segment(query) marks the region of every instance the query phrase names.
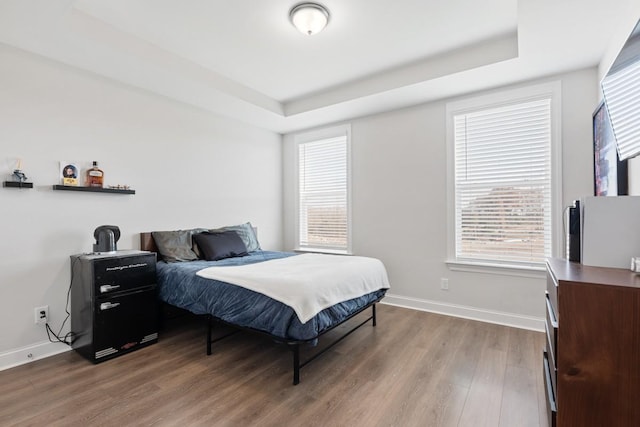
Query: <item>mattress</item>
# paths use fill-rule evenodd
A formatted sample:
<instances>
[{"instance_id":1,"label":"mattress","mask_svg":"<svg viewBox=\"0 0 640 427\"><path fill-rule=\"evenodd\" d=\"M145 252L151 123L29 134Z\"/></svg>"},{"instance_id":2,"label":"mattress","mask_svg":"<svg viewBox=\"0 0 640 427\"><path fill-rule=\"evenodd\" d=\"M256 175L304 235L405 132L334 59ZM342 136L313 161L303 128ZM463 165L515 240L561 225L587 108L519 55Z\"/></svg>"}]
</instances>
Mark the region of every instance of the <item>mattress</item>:
<instances>
[{"instance_id":1,"label":"mattress","mask_svg":"<svg viewBox=\"0 0 640 427\"><path fill-rule=\"evenodd\" d=\"M314 340L319 334L344 320L353 313L384 296L387 290L382 289L337 304L323 310L307 322L302 323L292 308L269 297L242 287L216 280L208 279L195 275L199 271L210 266L240 265L249 264L297 255L289 252L255 251L246 256L230 258L217 261L199 261L169 263L157 262L157 271L159 298L168 304L185 309L195 314L210 314L219 319L231 324L264 332L285 340Z\"/></svg>"}]
</instances>

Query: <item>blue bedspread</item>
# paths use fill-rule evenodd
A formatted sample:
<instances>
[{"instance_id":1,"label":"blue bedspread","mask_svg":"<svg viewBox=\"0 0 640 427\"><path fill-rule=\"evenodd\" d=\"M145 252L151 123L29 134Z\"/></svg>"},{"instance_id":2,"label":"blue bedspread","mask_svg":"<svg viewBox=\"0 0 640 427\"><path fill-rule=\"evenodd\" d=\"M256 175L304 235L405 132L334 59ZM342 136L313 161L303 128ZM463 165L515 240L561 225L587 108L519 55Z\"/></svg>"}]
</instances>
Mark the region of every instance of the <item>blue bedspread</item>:
<instances>
[{"instance_id":1,"label":"blue bedspread","mask_svg":"<svg viewBox=\"0 0 640 427\"><path fill-rule=\"evenodd\" d=\"M343 320L356 310L383 296L387 290L381 290L337 304L324 310L303 325L291 307L261 294L229 283L203 278L196 275L197 271L212 266L243 265L296 255L296 253L264 251L257 251L243 257L228 258L218 261L199 261L170 263L158 262L157 269L159 296L162 301L197 314L210 314L229 323L262 331L286 340L310 340L316 338L320 333Z\"/></svg>"}]
</instances>

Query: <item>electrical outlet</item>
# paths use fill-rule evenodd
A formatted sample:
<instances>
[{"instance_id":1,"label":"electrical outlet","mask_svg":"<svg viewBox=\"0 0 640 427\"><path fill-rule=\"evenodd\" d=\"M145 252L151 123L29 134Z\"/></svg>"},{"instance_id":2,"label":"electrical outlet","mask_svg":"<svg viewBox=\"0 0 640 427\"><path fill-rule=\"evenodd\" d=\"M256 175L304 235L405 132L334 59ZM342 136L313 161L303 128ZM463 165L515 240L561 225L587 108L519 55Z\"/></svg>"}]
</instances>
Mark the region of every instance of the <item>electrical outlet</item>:
<instances>
[{"instance_id":1,"label":"electrical outlet","mask_svg":"<svg viewBox=\"0 0 640 427\"><path fill-rule=\"evenodd\" d=\"M42 307L38 307L34 308L34 316L35 324L44 324L48 323L49 319L49 307L47 306L40 306Z\"/></svg>"},{"instance_id":2,"label":"electrical outlet","mask_svg":"<svg viewBox=\"0 0 640 427\"><path fill-rule=\"evenodd\" d=\"M448 278L441 278L441 290L449 290L449 282Z\"/></svg>"}]
</instances>

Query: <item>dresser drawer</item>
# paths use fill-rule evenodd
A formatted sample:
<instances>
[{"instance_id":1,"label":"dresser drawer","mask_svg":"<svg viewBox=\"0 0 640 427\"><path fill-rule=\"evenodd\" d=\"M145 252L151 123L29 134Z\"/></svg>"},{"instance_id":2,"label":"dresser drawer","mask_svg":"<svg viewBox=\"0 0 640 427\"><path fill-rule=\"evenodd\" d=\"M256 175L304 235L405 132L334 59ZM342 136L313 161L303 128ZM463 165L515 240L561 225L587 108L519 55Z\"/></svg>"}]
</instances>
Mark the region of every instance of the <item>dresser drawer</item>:
<instances>
[{"instance_id":1,"label":"dresser drawer","mask_svg":"<svg viewBox=\"0 0 640 427\"><path fill-rule=\"evenodd\" d=\"M546 292L553 309L553 313L555 314L555 319L557 320L559 319L558 314L558 285L557 280L554 275L552 271L549 270L548 266L547 275L547 287Z\"/></svg>"},{"instance_id":2,"label":"dresser drawer","mask_svg":"<svg viewBox=\"0 0 640 427\"><path fill-rule=\"evenodd\" d=\"M557 348L558 326L556 312L550 300L548 291L545 296L546 308L545 328L547 344L546 345L546 349L550 370L550 378L554 393L554 395L557 394L557 365L558 355Z\"/></svg>"},{"instance_id":3,"label":"dresser drawer","mask_svg":"<svg viewBox=\"0 0 640 427\"><path fill-rule=\"evenodd\" d=\"M116 256L109 258L96 260L93 264L94 273L95 296L106 295L117 292L127 291L156 284L156 265L155 254L143 254L145 255L121 257Z\"/></svg>"},{"instance_id":4,"label":"dresser drawer","mask_svg":"<svg viewBox=\"0 0 640 427\"><path fill-rule=\"evenodd\" d=\"M557 356L553 352L551 347L551 343L550 336L547 329L547 342L545 348L546 353L548 361L550 373L550 382L553 390L554 396L557 396Z\"/></svg>"},{"instance_id":5,"label":"dresser drawer","mask_svg":"<svg viewBox=\"0 0 640 427\"><path fill-rule=\"evenodd\" d=\"M545 298L546 306L546 314L545 325L547 333L549 345L554 359L557 359L557 346L558 324L556 312L547 293Z\"/></svg>"},{"instance_id":6,"label":"dresser drawer","mask_svg":"<svg viewBox=\"0 0 640 427\"><path fill-rule=\"evenodd\" d=\"M547 410L548 418L548 423L549 427L556 427L557 408L555 396L551 382L551 377L552 373L549 363L549 361L546 350L543 354L543 374L545 387L546 401Z\"/></svg>"}]
</instances>

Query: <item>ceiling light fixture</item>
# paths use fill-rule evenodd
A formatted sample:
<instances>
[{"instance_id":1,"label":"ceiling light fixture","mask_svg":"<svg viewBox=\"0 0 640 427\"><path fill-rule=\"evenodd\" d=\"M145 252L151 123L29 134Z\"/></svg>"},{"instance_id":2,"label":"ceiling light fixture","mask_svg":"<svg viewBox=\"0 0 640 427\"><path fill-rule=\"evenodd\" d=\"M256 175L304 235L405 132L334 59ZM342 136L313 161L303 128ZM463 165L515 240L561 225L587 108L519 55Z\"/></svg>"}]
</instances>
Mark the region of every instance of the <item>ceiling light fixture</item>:
<instances>
[{"instance_id":1,"label":"ceiling light fixture","mask_svg":"<svg viewBox=\"0 0 640 427\"><path fill-rule=\"evenodd\" d=\"M289 14L292 24L301 32L308 35L313 35L323 30L328 23L330 15L328 10L320 4L311 2L304 2L296 5L291 9Z\"/></svg>"}]
</instances>

